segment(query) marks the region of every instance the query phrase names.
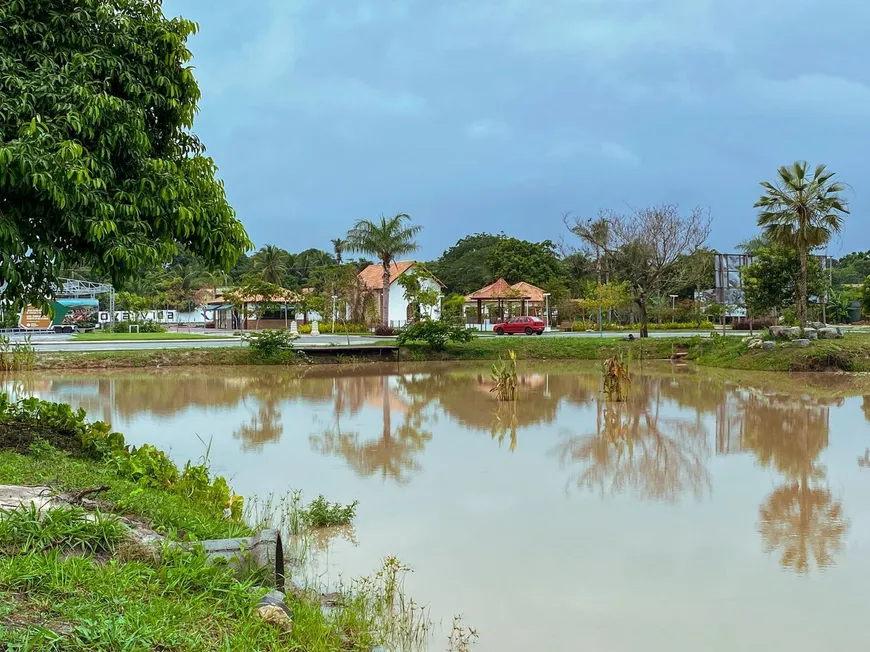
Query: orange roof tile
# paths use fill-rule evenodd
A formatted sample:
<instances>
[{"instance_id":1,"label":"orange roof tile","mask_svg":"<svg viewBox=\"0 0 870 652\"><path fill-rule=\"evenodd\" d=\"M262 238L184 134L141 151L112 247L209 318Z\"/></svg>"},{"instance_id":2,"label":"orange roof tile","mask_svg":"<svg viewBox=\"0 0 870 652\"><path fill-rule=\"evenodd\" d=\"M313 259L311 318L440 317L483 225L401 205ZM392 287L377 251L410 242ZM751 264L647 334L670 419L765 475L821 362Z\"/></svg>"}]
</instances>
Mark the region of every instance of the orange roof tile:
<instances>
[{"instance_id":1,"label":"orange roof tile","mask_svg":"<svg viewBox=\"0 0 870 652\"><path fill-rule=\"evenodd\" d=\"M530 299L521 290L513 289L503 278L499 278L496 282L482 288L471 294L466 297L466 301L505 299L512 299L516 300L523 299Z\"/></svg>"},{"instance_id":2,"label":"orange roof tile","mask_svg":"<svg viewBox=\"0 0 870 652\"><path fill-rule=\"evenodd\" d=\"M372 264L359 272L358 277L366 288L370 290L379 290L383 289L383 264ZM392 284L396 279L407 271L416 264L416 261L393 262L390 267L390 283Z\"/></svg>"},{"instance_id":3,"label":"orange roof tile","mask_svg":"<svg viewBox=\"0 0 870 652\"><path fill-rule=\"evenodd\" d=\"M545 293L543 289L525 282L518 282L510 287L515 290L530 301L543 303L545 299L544 295Z\"/></svg>"}]
</instances>

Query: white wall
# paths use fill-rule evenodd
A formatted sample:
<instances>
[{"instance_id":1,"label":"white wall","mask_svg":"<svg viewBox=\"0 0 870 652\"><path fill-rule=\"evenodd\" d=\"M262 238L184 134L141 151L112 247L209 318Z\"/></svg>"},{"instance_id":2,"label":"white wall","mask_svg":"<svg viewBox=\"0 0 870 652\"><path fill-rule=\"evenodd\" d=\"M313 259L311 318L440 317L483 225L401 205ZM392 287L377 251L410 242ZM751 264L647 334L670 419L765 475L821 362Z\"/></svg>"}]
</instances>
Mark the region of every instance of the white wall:
<instances>
[{"instance_id":1,"label":"white wall","mask_svg":"<svg viewBox=\"0 0 870 652\"><path fill-rule=\"evenodd\" d=\"M395 327L405 326L407 319L408 302L405 296L405 289L396 281L390 284L389 303L389 320L391 325ZM421 284L424 289L436 289L441 296L441 288L439 284L431 279L422 279ZM424 308L424 313L433 319L440 319L440 304L430 308Z\"/></svg>"}]
</instances>

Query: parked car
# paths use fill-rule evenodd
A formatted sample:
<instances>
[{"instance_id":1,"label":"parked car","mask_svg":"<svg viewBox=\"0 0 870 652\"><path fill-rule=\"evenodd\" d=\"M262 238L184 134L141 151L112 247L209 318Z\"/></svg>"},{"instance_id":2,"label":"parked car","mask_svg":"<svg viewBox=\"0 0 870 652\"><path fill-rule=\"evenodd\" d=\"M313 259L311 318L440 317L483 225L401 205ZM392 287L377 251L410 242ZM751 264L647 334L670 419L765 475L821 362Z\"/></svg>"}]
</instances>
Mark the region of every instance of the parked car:
<instances>
[{"instance_id":1,"label":"parked car","mask_svg":"<svg viewBox=\"0 0 870 652\"><path fill-rule=\"evenodd\" d=\"M542 318L530 316L522 316L520 317L515 317L506 322L498 323L493 326L494 333L498 335L521 333L528 335L536 334L541 335L545 329L545 324Z\"/></svg>"}]
</instances>

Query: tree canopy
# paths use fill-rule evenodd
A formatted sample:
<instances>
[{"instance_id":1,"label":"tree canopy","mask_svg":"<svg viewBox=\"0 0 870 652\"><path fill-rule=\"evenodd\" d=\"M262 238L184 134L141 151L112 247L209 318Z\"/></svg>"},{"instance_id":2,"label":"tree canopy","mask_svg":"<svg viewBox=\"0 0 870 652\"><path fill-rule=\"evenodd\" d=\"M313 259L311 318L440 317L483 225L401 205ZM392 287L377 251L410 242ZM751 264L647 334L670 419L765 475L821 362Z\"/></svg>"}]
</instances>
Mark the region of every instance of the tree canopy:
<instances>
[{"instance_id":1,"label":"tree canopy","mask_svg":"<svg viewBox=\"0 0 870 652\"><path fill-rule=\"evenodd\" d=\"M443 282L449 291L466 295L494 281L493 274L488 266L488 261L497 246L506 236L483 233L479 233L464 237L442 254L437 260L427 264L428 268Z\"/></svg>"},{"instance_id":2,"label":"tree canopy","mask_svg":"<svg viewBox=\"0 0 870 652\"><path fill-rule=\"evenodd\" d=\"M753 248L753 263L741 269L745 306L756 316L772 310L780 310L795 303L801 274L800 254L796 249L774 244L767 244ZM808 278L807 285L810 296L823 296L825 286L824 275L818 258L812 255L807 262Z\"/></svg>"},{"instance_id":3,"label":"tree canopy","mask_svg":"<svg viewBox=\"0 0 870 652\"><path fill-rule=\"evenodd\" d=\"M564 281L566 274L565 269L556 252L554 243L548 240L536 243L514 238L502 238L488 258L488 266L494 276L504 278L510 285L522 281L541 287L546 288L555 282Z\"/></svg>"},{"instance_id":4,"label":"tree canopy","mask_svg":"<svg viewBox=\"0 0 870 652\"><path fill-rule=\"evenodd\" d=\"M226 199L222 183L215 178L216 166L191 130L200 92L189 63L188 37L197 29L188 19L164 17L160 0L11 0L0 5L0 177L0 283L6 282L7 297L41 302L56 286L59 270L84 264L119 285L139 272L140 268L170 261L181 245L213 267L229 269L250 244L244 229Z\"/></svg>"}]
</instances>

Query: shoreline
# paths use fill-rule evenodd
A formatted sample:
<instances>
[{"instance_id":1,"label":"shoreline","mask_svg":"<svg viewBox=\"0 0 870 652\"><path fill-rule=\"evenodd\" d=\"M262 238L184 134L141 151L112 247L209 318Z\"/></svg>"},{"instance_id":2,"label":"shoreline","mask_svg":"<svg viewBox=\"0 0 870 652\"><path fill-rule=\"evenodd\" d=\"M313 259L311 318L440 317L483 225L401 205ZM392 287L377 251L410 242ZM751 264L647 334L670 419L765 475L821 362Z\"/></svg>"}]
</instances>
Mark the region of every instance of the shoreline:
<instances>
[{"instance_id":1,"label":"shoreline","mask_svg":"<svg viewBox=\"0 0 870 652\"><path fill-rule=\"evenodd\" d=\"M32 370L74 369L151 368L185 366L308 366L326 364L355 364L373 362L417 362L463 360L499 360L512 349L520 360L601 360L620 353L630 360L667 360L678 356L699 366L731 369L786 372L827 371L850 372L870 372L870 335L848 334L844 339L815 341L805 349L790 343L778 343L773 351L750 350L743 338L732 336L721 338L682 336L626 341L621 338L537 338L531 337L477 338L470 343L450 344L442 351L433 350L422 343L410 343L393 353L374 347L369 355L360 347L349 353L338 348L324 347L314 351L286 351L276 356L261 357L246 347L183 348L78 352L37 352Z\"/></svg>"}]
</instances>

